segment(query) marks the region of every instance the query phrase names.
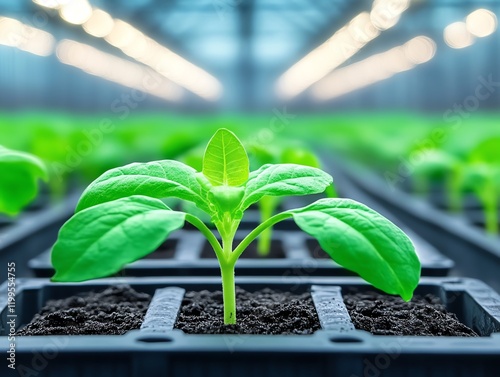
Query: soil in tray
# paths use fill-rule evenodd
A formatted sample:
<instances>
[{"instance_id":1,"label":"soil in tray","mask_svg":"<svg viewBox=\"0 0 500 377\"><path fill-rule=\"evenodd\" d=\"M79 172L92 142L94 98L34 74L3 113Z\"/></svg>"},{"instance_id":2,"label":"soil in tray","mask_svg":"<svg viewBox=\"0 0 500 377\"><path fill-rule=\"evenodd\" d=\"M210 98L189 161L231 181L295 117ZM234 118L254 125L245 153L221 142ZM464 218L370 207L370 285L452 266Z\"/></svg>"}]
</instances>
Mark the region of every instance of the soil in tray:
<instances>
[{"instance_id":1,"label":"soil in tray","mask_svg":"<svg viewBox=\"0 0 500 377\"><path fill-rule=\"evenodd\" d=\"M448 313L437 296L429 295L421 297L416 296L409 302L404 302L401 298L373 292L362 293L344 294L344 301L356 329L368 331L375 335L420 336L452 336L473 337L478 336L473 330L461 323L453 313Z\"/></svg>"},{"instance_id":2,"label":"soil in tray","mask_svg":"<svg viewBox=\"0 0 500 377\"><path fill-rule=\"evenodd\" d=\"M122 335L130 330L140 328L151 299L150 295L137 292L127 285L110 287L100 293L90 292L59 300L50 300L32 320L27 326L18 331L16 335Z\"/></svg>"},{"instance_id":3,"label":"soil in tray","mask_svg":"<svg viewBox=\"0 0 500 377\"><path fill-rule=\"evenodd\" d=\"M320 323L310 293L295 295L288 292L283 293L269 289L265 289L252 293L236 287L237 313L237 325L223 325L222 291L213 292L206 291L196 292L186 292L179 315L174 328L182 330L186 333L197 334L297 334L301 335L310 334L320 329Z\"/></svg>"},{"instance_id":4,"label":"soil in tray","mask_svg":"<svg viewBox=\"0 0 500 377\"><path fill-rule=\"evenodd\" d=\"M270 253L266 256L261 256L257 251L257 242L255 241L251 242L250 244L242 254L240 258L245 259L282 259L286 257L281 241L275 240L271 240L271 246ZM203 248L201 255L201 259L212 259L216 257L214 252L210 244L206 242ZM240 240L236 240L235 245L239 244Z\"/></svg>"}]
</instances>

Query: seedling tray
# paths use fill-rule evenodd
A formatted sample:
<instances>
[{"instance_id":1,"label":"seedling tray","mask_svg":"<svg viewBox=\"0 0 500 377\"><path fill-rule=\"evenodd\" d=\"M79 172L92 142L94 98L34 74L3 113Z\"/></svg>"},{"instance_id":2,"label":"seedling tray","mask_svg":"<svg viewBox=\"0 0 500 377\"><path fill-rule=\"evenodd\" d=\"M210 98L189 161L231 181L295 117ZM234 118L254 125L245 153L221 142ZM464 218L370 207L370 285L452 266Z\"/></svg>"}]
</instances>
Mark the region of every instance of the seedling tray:
<instances>
[{"instance_id":1,"label":"seedling tray","mask_svg":"<svg viewBox=\"0 0 500 377\"><path fill-rule=\"evenodd\" d=\"M70 195L61 202L53 206L49 205L35 207L28 211L26 211L14 220L3 218L0 219L0 266L6 266L11 262L15 262L16 268L16 276L33 276L32 272L27 265L27 261L35 256L40 254L54 243L60 228L66 220L70 218L74 211L75 206L79 197L79 193L75 193ZM2 274L2 282L7 274Z\"/></svg>"},{"instance_id":2,"label":"seedling tray","mask_svg":"<svg viewBox=\"0 0 500 377\"><path fill-rule=\"evenodd\" d=\"M228 373L246 376L271 376L282 375L305 376L364 376L368 375L399 376L403 375L422 376L495 376L500 366L500 296L478 280L450 278L423 278L415 293L422 295L431 293L441 298L448 310L456 314L460 320L482 336L478 338L377 336L345 326L341 305L326 321L321 321L323 328L312 335L188 335L178 330L155 328L131 331L123 336L66 336L16 337L16 364L36 371L38 377L107 376L133 377L152 376L217 376ZM157 288L178 287L188 290L220 290L220 278L138 278L97 280L84 283L55 284L43 279L17 279L16 312L18 326L26 324L48 299L57 299L92 290L101 290L110 284L129 283L135 290L153 294ZM344 291L356 288L361 291L374 289L355 277L331 278L245 278L236 279L236 284L249 291L254 291L265 287L298 293L311 290L312 286L338 286ZM0 340L1 349L4 355L11 345L8 339L6 284L1 287L0 311L1 315ZM10 371L4 364L1 376L8 376Z\"/></svg>"},{"instance_id":3,"label":"seedling tray","mask_svg":"<svg viewBox=\"0 0 500 377\"><path fill-rule=\"evenodd\" d=\"M255 251L249 249L243 253L236 265L236 275L242 276L350 276L354 274L335 263L329 257L319 246L316 240L299 231L291 231L277 230L273 232L272 252L269 257L247 258L256 255ZM119 276L220 276L220 268L214 253L209 244L200 233L189 231L179 231L172 234L160 250L147 257L128 265ZM415 244L422 263L422 274L426 276L446 276L453 264L418 236L411 234L412 239ZM37 277L51 277L54 272L50 262L50 249L29 261L29 266ZM235 239L238 243L247 232L243 231L237 233Z\"/></svg>"},{"instance_id":4,"label":"seedling tray","mask_svg":"<svg viewBox=\"0 0 500 377\"><path fill-rule=\"evenodd\" d=\"M399 218L413 230L432 244L440 251L455 262L455 268L452 274L475 277L484 281L498 291L500 287L499 273L500 269L500 238L488 235L478 227L471 225L466 216L452 215L434 207L424 200L413 196L387 184L381 177L360 165L351 163L346 163L341 166L336 166L336 171L340 171L368 197L373 199Z\"/></svg>"}]
</instances>

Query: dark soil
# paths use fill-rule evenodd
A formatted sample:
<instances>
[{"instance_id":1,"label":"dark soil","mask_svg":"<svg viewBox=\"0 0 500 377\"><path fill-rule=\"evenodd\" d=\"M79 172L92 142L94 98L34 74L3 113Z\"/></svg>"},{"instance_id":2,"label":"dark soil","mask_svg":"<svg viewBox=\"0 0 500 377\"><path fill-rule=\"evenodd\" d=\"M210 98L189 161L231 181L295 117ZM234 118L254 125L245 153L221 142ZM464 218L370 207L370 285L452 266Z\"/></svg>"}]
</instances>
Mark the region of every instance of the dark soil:
<instances>
[{"instance_id":1,"label":"dark soil","mask_svg":"<svg viewBox=\"0 0 500 377\"><path fill-rule=\"evenodd\" d=\"M281 241L275 240L271 240L271 246L270 253L266 256L261 256L257 251L257 242L255 241L251 242L250 244L242 254L240 258L245 259L282 259L286 257ZM201 256L202 259L212 259L216 257L214 252L210 244L206 242L203 248ZM239 244L240 240L236 240L235 245Z\"/></svg>"},{"instance_id":2,"label":"dark soil","mask_svg":"<svg viewBox=\"0 0 500 377\"><path fill-rule=\"evenodd\" d=\"M130 330L140 328L151 299L150 295L137 292L127 285L110 287L99 293L90 292L59 300L50 300L32 320L27 326L18 331L16 335L122 335Z\"/></svg>"},{"instance_id":3,"label":"dark soil","mask_svg":"<svg viewBox=\"0 0 500 377\"><path fill-rule=\"evenodd\" d=\"M283 293L268 289L251 293L237 287L236 291L237 309L237 325L223 325L223 305L222 292L218 291L214 292L203 291L186 293L183 302L175 327L189 334L271 334L275 335L282 334L311 334L320 328L319 320L310 293L295 295L288 292Z\"/></svg>"},{"instance_id":4,"label":"dark soil","mask_svg":"<svg viewBox=\"0 0 500 377\"><path fill-rule=\"evenodd\" d=\"M452 336L473 337L478 336L475 332L460 322L453 313L448 313L437 297L432 295L421 297L416 296L409 302L404 302L401 298L372 292L365 293L344 294L344 301L356 329L364 330L376 335L394 335L401 336L405 335L422 336Z\"/></svg>"}]
</instances>

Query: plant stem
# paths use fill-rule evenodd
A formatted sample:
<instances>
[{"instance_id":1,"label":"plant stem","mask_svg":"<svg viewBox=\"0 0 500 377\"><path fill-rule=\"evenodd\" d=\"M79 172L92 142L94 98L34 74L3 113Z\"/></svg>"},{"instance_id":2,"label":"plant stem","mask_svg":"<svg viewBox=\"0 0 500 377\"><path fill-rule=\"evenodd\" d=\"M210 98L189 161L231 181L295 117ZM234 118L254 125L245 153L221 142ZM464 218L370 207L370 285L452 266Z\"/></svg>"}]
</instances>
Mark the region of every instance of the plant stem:
<instances>
[{"instance_id":1,"label":"plant stem","mask_svg":"<svg viewBox=\"0 0 500 377\"><path fill-rule=\"evenodd\" d=\"M262 223L249 233L234 250L232 253L230 260L235 263L244 251L254 239L260 235L264 230L272 226L278 222L286 219L292 217L292 214L288 212L282 212L272 217L263 223Z\"/></svg>"},{"instance_id":2,"label":"plant stem","mask_svg":"<svg viewBox=\"0 0 500 377\"><path fill-rule=\"evenodd\" d=\"M414 188L415 192L417 195L422 196L429 195L429 184L426 177L422 175L416 174L415 174L413 178L414 180Z\"/></svg>"},{"instance_id":3,"label":"plant stem","mask_svg":"<svg viewBox=\"0 0 500 377\"><path fill-rule=\"evenodd\" d=\"M491 179L487 185L483 199L483 203L485 215L486 230L488 234L497 235L499 231L498 220L498 202L494 183Z\"/></svg>"},{"instance_id":4,"label":"plant stem","mask_svg":"<svg viewBox=\"0 0 500 377\"><path fill-rule=\"evenodd\" d=\"M236 304L235 281L235 262L220 262L220 266L222 281L223 300L224 316L224 324L236 324Z\"/></svg>"},{"instance_id":5,"label":"plant stem","mask_svg":"<svg viewBox=\"0 0 500 377\"><path fill-rule=\"evenodd\" d=\"M338 196L335 187L333 183L331 185L326 188L325 193L326 197L329 198L337 198Z\"/></svg>"},{"instance_id":6,"label":"plant stem","mask_svg":"<svg viewBox=\"0 0 500 377\"><path fill-rule=\"evenodd\" d=\"M232 260L233 250L233 245L234 237L240 221L232 219L231 215L228 213L224 213L222 221L216 222L215 224L220 234L222 241L222 250L223 258L219 258L219 262L221 273L223 298L224 324L236 324L236 307L235 284L235 269L236 259Z\"/></svg>"},{"instance_id":7,"label":"plant stem","mask_svg":"<svg viewBox=\"0 0 500 377\"><path fill-rule=\"evenodd\" d=\"M462 191L461 193L462 181L463 181L461 169L459 167L455 167L448 178L447 183L447 190L449 193L449 205L452 212L458 213L462 211Z\"/></svg>"},{"instance_id":8,"label":"plant stem","mask_svg":"<svg viewBox=\"0 0 500 377\"><path fill-rule=\"evenodd\" d=\"M208 241L211 245L215 252L219 261L225 257L223 250L217 239L212 232L200 219L193 215L186 213L186 221L190 223L194 226L206 237Z\"/></svg>"},{"instance_id":9,"label":"plant stem","mask_svg":"<svg viewBox=\"0 0 500 377\"><path fill-rule=\"evenodd\" d=\"M272 217L278 203L273 197L268 196L264 196L259 202L260 216L261 223L265 222ZM263 230L257 241L258 242L257 249L259 255L263 257L267 256L270 251L272 235L272 226Z\"/></svg>"}]
</instances>

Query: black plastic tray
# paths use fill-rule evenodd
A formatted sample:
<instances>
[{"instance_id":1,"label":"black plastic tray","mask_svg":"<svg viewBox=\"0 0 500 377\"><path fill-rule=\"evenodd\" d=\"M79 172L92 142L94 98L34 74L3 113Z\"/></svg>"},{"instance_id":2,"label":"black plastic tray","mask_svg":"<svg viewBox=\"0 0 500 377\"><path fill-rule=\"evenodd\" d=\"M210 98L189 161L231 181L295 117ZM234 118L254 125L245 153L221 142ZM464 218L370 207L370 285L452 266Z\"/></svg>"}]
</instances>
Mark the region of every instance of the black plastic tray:
<instances>
[{"instance_id":1,"label":"black plastic tray","mask_svg":"<svg viewBox=\"0 0 500 377\"><path fill-rule=\"evenodd\" d=\"M390 186L379 176L363 166L350 162L345 162L335 167L336 170L344 175L361 190L364 194L373 199L393 213L413 230L455 262L455 267L451 274L474 277L484 281L500 292L500 237L490 236L478 227L471 225L469 221L465 216L453 215L437 209L424 200L406 193L395 187Z\"/></svg>"},{"instance_id":2,"label":"black plastic tray","mask_svg":"<svg viewBox=\"0 0 500 377\"><path fill-rule=\"evenodd\" d=\"M257 335L189 335L177 330L150 331L134 330L122 336L52 336L16 338L16 365L34 369L39 377L105 377L177 376L181 377L233 375L244 376L376 376L496 376L500 365L500 296L481 282L471 279L445 278L423 278L417 290L418 294L431 293L440 297L450 311L456 314L460 320L480 334L481 338L374 336L363 331L340 328L332 330L321 330L312 335L261 336ZM220 278L144 278L108 279L76 284L53 284L44 279L17 279L16 312L18 326L26 324L47 300L62 298L86 291L102 289L110 284L129 283L134 289L152 294L159 288L176 286L189 290L220 290ZM237 278L236 284L251 291L266 287L299 293L310 290L312 286L340 286L344 291L356 287L361 291L374 289L357 278ZM0 351L5 355L11 344L6 336L7 331L6 284L1 287L0 305L1 323ZM1 368L1 376L18 375L4 364Z\"/></svg>"},{"instance_id":3,"label":"black plastic tray","mask_svg":"<svg viewBox=\"0 0 500 377\"><path fill-rule=\"evenodd\" d=\"M0 226L0 266L7 268L8 263L16 262L16 276L33 276L32 270L28 268L27 261L52 246L56 239L60 228L66 220L70 218L73 213L80 194L79 192L75 192L56 205L37 206L23 213L14 220L3 218L0 221L5 226ZM1 273L1 281L5 280L6 274Z\"/></svg>"},{"instance_id":4,"label":"black plastic tray","mask_svg":"<svg viewBox=\"0 0 500 377\"><path fill-rule=\"evenodd\" d=\"M236 275L241 276L351 276L355 274L334 263L319 246L318 242L301 231L293 231L275 230L273 234L273 247L284 254L282 258L245 258L247 253L243 254L236 264ZM220 267L210 246L201 233L189 231L179 231L172 234L165 244L166 249L170 249L169 258L144 258L129 265L119 274L122 276L220 276ZM453 265L451 261L439 253L430 245L413 233L409 231L422 263L422 276L446 276ZM50 249L28 261L29 265L36 277L50 277L54 274L50 261ZM237 233L235 240L241 240L247 232L243 231Z\"/></svg>"}]
</instances>

